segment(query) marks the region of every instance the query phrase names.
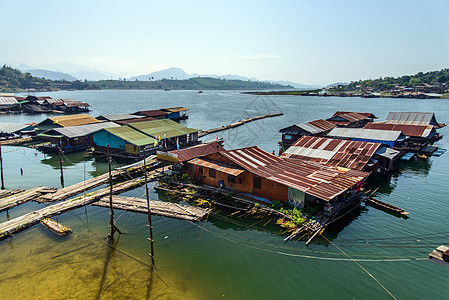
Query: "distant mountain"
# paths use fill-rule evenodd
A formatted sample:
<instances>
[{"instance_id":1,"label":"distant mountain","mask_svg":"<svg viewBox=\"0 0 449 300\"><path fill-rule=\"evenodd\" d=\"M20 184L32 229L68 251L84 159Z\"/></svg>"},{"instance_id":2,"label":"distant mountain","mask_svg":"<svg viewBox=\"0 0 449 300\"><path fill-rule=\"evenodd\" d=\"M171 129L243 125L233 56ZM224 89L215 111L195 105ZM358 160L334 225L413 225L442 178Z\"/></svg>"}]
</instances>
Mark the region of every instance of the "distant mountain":
<instances>
[{"instance_id":1,"label":"distant mountain","mask_svg":"<svg viewBox=\"0 0 449 300\"><path fill-rule=\"evenodd\" d=\"M50 70L58 72L63 72L68 73L73 76L81 80L87 79L88 80L101 80L110 78L112 76L117 77L115 75L102 71L81 65L74 64L67 62L57 62L59 63L40 65L39 68L44 69Z\"/></svg>"},{"instance_id":2,"label":"distant mountain","mask_svg":"<svg viewBox=\"0 0 449 300\"><path fill-rule=\"evenodd\" d=\"M24 72L27 72L31 74L31 75L35 77L48 79L53 80L61 80L74 81L78 79L71 75L66 73L53 71L41 69L28 69L24 70L20 69Z\"/></svg>"},{"instance_id":3,"label":"distant mountain","mask_svg":"<svg viewBox=\"0 0 449 300\"><path fill-rule=\"evenodd\" d=\"M253 81L268 82L283 85L293 86L294 88L303 89L313 89L320 88L323 86L311 85L304 85L304 84L287 81L279 81L263 80L259 80L255 78L250 78L243 76L232 74L221 75L211 74L197 74L199 73L188 74L183 70L179 68L172 67L172 68L162 70L147 74L148 75L142 75L131 77L130 76L129 81L133 81L137 80L142 81L154 80L167 79L176 79L180 80L199 77L203 77L221 79L232 80Z\"/></svg>"},{"instance_id":4,"label":"distant mountain","mask_svg":"<svg viewBox=\"0 0 449 300\"><path fill-rule=\"evenodd\" d=\"M130 81L134 81L136 80L143 81L147 81L151 80L170 79L176 79L180 80L187 79L191 78L193 76L188 75L186 72L179 68L172 67L172 68L162 70L150 73L146 75L142 75L136 76L129 78Z\"/></svg>"}]
</instances>

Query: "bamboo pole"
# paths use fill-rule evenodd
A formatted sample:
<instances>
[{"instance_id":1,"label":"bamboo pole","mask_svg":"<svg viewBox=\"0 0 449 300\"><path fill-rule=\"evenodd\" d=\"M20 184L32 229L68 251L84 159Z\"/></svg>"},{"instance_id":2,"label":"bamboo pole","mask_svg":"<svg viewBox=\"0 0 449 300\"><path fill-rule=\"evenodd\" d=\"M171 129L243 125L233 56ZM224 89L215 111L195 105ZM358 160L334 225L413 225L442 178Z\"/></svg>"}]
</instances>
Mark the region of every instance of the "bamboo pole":
<instances>
[{"instance_id":1,"label":"bamboo pole","mask_svg":"<svg viewBox=\"0 0 449 300\"><path fill-rule=\"evenodd\" d=\"M144 162L144 169L145 183L146 197L147 203L148 221L148 225L150 232L150 236L149 240L151 245L150 250L151 251L149 254L151 258L152 263L153 267L155 263L154 252L154 242L153 235L152 216L150 204L148 187L147 180L148 180L147 175L146 157L145 148L144 150L144 156L143 154Z\"/></svg>"},{"instance_id":2,"label":"bamboo pole","mask_svg":"<svg viewBox=\"0 0 449 300\"><path fill-rule=\"evenodd\" d=\"M59 160L60 164L61 180L61 184L64 189L64 182L63 167L62 160L61 149L62 148L58 147Z\"/></svg>"},{"instance_id":3,"label":"bamboo pole","mask_svg":"<svg viewBox=\"0 0 449 300\"><path fill-rule=\"evenodd\" d=\"M2 151L1 146L1 142L0 145L0 164L1 180L1 189L3 190L5 189L4 182L3 166Z\"/></svg>"},{"instance_id":4,"label":"bamboo pole","mask_svg":"<svg viewBox=\"0 0 449 300\"><path fill-rule=\"evenodd\" d=\"M111 167L111 160L110 153L109 144L107 144L108 165L109 177L109 184L110 188L109 193L110 215L110 225L111 231L109 235L109 240L113 239L113 236L116 231L120 234L122 234L122 233L116 226L114 222L114 212L112 200L113 187L113 183Z\"/></svg>"}]
</instances>

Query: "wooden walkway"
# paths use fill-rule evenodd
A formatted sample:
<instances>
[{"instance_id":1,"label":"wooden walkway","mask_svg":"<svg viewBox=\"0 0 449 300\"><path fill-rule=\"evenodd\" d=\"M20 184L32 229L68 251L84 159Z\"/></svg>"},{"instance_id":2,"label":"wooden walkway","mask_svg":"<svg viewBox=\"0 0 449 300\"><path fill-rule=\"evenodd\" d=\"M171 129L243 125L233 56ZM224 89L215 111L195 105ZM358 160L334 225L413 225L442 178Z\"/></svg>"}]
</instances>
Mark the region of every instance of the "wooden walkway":
<instances>
[{"instance_id":1,"label":"wooden walkway","mask_svg":"<svg viewBox=\"0 0 449 300\"><path fill-rule=\"evenodd\" d=\"M62 201L71 197L92 189L94 188L108 183L109 179L108 172L104 174L73 185L60 189L55 193L43 196L42 200L46 202ZM112 171L111 174L113 178L122 177L121 175L125 174L125 171L128 176L134 176L138 175L143 172L143 163L139 163L131 166L127 168L126 167L118 169ZM156 162L156 159L148 161L147 159L147 164L150 165ZM148 174L151 176L152 172Z\"/></svg>"},{"instance_id":2,"label":"wooden walkway","mask_svg":"<svg viewBox=\"0 0 449 300\"><path fill-rule=\"evenodd\" d=\"M42 219L63 213L92 203L109 194L109 187L106 187L95 192L88 196L83 196L54 204L33 212L28 213L0 224L0 239L3 239L11 235L37 223ZM141 179L134 179L113 185L113 194L118 194L141 185L145 182Z\"/></svg>"},{"instance_id":3,"label":"wooden walkway","mask_svg":"<svg viewBox=\"0 0 449 300\"><path fill-rule=\"evenodd\" d=\"M154 215L192 221L201 221L209 214L209 210L201 208L160 201L150 200L151 213ZM141 198L131 197L113 196L113 208L118 209L142 213L147 213L147 200ZM92 204L92 205L104 207L109 207L109 197L107 196Z\"/></svg>"},{"instance_id":4,"label":"wooden walkway","mask_svg":"<svg viewBox=\"0 0 449 300\"><path fill-rule=\"evenodd\" d=\"M46 194L53 193L57 190L54 188L50 188L39 186L41 187L36 187L26 191L14 190L12 191L3 192L3 190L1 195L6 195L9 193L10 195L0 199L0 212L4 211L16 206L32 200L36 200Z\"/></svg>"},{"instance_id":5,"label":"wooden walkway","mask_svg":"<svg viewBox=\"0 0 449 300\"><path fill-rule=\"evenodd\" d=\"M225 130L232 128L234 128L253 121L261 119L279 116L283 115L283 113L271 113L273 114L269 114L255 117L251 118L247 118L231 124L220 127L207 130L201 131L198 133L198 137L202 137L206 135Z\"/></svg>"}]
</instances>

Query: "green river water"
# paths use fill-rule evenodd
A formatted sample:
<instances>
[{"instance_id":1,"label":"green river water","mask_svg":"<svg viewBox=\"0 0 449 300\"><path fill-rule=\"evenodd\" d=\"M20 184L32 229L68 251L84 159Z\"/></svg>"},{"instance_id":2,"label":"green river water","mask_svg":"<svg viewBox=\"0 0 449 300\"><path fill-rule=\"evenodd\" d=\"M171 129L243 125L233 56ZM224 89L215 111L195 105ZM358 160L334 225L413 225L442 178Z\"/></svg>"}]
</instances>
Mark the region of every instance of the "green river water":
<instances>
[{"instance_id":1,"label":"green river water","mask_svg":"<svg viewBox=\"0 0 449 300\"><path fill-rule=\"evenodd\" d=\"M402 208L411 213L408 219L400 218L368 206L362 208L341 224L328 229L309 246L305 246L305 239L284 243L285 233L272 219L253 215L230 215L234 211L217 210L204 222L196 223L153 216L157 273L150 266L147 221L146 215L116 210L117 226L125 233L117 236L111 248L106 240L109 218L108 209L88 206L54 217L74 231L67 237L57 236L39 224L0 242L0 299L294 299L449 299L446 286L449 281L449 269L427 262L427 255L440 244L449 244L449 229L446 221L449 198L448 183L449 157L447 153L439 157L432 157L427 161L400 162L396 173L387 178L371 179L367 189L379 188L374 197ZM438 122L449 123L449 100L333 98L289 96L262 97L222 91L205 91L201 94L195 91L67 91L41 94L57 98L73 98L90 103L93 116L174 106L190 107L190 118L182 123L190 128L209 129L248 117L282 111L284 116L258 121L218 134L225 139L225 149L256 145L269 152L278 149L279 129L295 123L330 117L337 110L372 112L382 121L390 111L434 111ZM3 150L6 189L27 189L40 185L61 188L58 158L25 147L5 146ZM65 185L73 184L106 172L107 166L104 159L76 153L64 156ZM0 214L0 223L45 205L30 202ZM0 115L0 123L38 122L49 116L16 115ZM144 197L144 188L139 188L122 195ZM446 136L436 144L447 149L449 140ZM151 199L167 198L151 190ZM448 126L438 131L445 136L448 132ZM215 139L215 135L204 138Z\"/></svg>"}]
</instances>

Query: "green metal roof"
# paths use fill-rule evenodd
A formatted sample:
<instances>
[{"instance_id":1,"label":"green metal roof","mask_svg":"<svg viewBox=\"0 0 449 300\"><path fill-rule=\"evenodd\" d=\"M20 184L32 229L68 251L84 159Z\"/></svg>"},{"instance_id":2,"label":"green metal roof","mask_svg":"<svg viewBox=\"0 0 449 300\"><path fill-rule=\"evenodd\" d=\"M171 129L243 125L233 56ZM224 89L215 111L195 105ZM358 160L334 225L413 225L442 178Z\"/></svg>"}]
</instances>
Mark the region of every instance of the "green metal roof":
<instances>
[{"instance_id":1,"label":"green metal roof","mask_svg":"<svg viewBox=\"0 0 449 300\"><path fill-rule=\"evenodd\" d=\"M166 138L176 137L200 131L197 129L188 128L174 121L167 119L162 119L164 120L159 120L139 122L133 123L127 125L140 131L150 136L157 137L159 134L163 140L164 137L164 133Z\"/></svg>"},{"instance_id":2,"label":"green metal roof","mask_svg":"<svg viewBox=\"0 0 449 300\"><path fill-rule=\"evenodd\" d=\"M155 139L136 130L128 126L121 126L119 127L118 127L107 128L103 129L114 135L128 142L137 146L142 146L152 144L154 143Z\"/></svg>"},{"instance_id":3,"label":"green metal roof","mask_svg":"<svg viewBox=\"0 0 449 300\"><path fill-rule=\"evenodd\" d=\"M39 134L36 136L40 137L47 138L61 138L65 136L61 135L56 135L41 133L43 134Z\"/></svg>"}]
</instances>

